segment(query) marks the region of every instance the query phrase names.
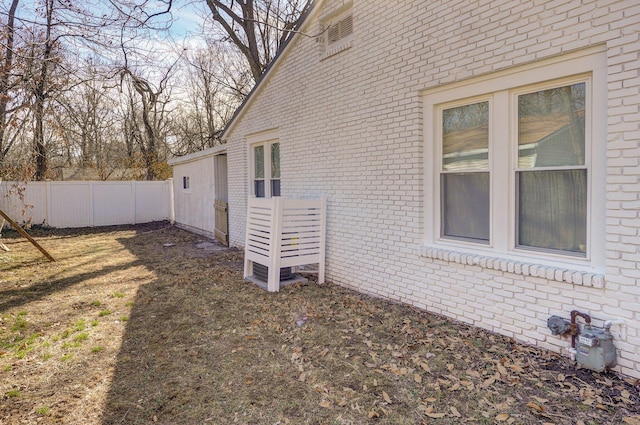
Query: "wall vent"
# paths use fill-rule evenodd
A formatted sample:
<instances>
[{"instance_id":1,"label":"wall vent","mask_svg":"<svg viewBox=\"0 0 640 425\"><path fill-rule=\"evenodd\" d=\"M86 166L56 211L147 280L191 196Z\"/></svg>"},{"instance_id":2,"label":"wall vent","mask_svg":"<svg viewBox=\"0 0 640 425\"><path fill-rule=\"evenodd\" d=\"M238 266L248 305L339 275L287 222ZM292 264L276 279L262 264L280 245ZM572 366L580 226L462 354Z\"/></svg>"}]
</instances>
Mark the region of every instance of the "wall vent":
<instances>
[{"instance_id":1,"label":"wall vent","mask_svg":"<svg viewBox=\"0 0 640 425\"><path fill-rule=\"evenodd\" d=\"M353 15L349 15L334 24L330 25L327 36L327 40L328 46L352 34L353 32Z\"/></svg>"}]
</instances>

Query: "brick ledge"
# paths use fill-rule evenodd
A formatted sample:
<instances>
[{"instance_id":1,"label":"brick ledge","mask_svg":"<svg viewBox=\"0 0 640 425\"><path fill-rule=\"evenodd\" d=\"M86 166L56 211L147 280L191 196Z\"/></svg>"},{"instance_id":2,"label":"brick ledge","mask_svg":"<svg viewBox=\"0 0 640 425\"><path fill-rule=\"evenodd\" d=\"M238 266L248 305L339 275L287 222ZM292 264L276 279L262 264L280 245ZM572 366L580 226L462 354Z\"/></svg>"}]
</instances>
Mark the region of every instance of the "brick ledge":
<instances>
[{"instance_id":1,"label":"brick ledge","mask_svg":"<svg viewBox=\"0 0 640 425\"><path fill-rule=\"evenodd\" d=\"M563 268L524 262L502 258L470 254L451 250L429 247L422 247L420 250L420 256L428 258L437 259L465 265L477 265L484 268L518 274L528 276L544 278L550 280L597 288L604 288L605 284L605 278L603 274L574 270Z\"/></svg>"},{"instance_id":2,"label":"brick ledge","mask_svg":"<svg viewBox=\"0 0 640 425\"><path fill-rule=\"evenodd\" d=\"M322 60L326 59L339 53L352 47L354 41L350 39L346 41L341 43L340 43L336 46L328 50L323 54L322 53L321 60Z\"/></svg>"}]
</instances>

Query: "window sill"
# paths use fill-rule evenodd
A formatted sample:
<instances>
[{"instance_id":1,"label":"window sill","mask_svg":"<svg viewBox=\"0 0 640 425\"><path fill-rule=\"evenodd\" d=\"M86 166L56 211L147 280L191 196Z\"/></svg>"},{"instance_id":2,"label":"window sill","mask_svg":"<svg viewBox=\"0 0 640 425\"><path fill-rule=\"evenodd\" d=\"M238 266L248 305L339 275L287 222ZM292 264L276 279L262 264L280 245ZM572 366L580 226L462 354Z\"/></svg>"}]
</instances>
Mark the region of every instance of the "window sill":
<instances>
[{"instance_id":1,"label":"window sill","mask_svg":"<svg viewBox=\"0 0 640 425\"><path fill-rule=\"evenodd\" d=\"M328 48L327 49L323 54L321 58L321 60L323 60L335 55L339 53L352 47L353 43L353 39L348 39L350 40L346 40L343 42L337 43L334 45Z\"/></svg>"},{"instance_id":2,"label":"window sill","mask_svg":"<svg viewBox=\"0 0 640 425\"><path fill-rule=\"evenodd\" d=\"M526 276L537 277L559 282L564 282L576 285L598 288L604 288L605 284L605 279L603 274L596 273L538 264L519 261L510 259L481 255L477 255L451 250L432 247L421 247L420 252L421 257L441 260L464 265L476 265L488 269L512 273Z\"/></svg>"}]
</instances>

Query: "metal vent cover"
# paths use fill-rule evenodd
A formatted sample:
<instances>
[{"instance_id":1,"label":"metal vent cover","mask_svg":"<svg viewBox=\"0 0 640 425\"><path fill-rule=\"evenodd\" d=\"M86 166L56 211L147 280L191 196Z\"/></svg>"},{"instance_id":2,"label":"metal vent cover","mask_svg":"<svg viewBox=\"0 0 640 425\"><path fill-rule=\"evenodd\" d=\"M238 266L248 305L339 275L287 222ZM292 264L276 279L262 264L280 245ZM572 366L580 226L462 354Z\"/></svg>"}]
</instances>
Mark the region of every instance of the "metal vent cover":
<instances>
[{"instance_id":1,"label":"metal vent cover","mask_svg":"<svg viewBox=\"0 0 640 425\"><path fill-rule=\"evenodd\" d=\"M258 263L253 263L253 277L263 282L268 282L268 275L269 269L268 267ZM292 271L292 267L285 267L280 269L280 281L284 281L289 280L295 278L295 274Z\"/></svg>"}]
</instances>

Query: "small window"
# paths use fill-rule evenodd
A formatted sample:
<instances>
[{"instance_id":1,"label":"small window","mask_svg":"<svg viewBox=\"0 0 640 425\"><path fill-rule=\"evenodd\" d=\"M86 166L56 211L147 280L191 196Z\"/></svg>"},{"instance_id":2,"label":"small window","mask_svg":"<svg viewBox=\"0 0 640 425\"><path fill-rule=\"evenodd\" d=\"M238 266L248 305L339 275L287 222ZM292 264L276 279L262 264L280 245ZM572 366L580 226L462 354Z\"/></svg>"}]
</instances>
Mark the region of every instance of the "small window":
<instances>
[{"instance_id":1,"label":"small window","mask_svg":"<svg viewBox=\"0 0 640 425\"><path fill-rule=\"evenodd\" d=\"M271 168L271 196L280 196L280 147L279 143L271 143L271 154L270 158Z\"/></svg>"},{"instance_id":2,"label":"small window","mask_svg":"<svg viewBox=\"0 0 640 425\"><path fill-rule=\"evenodd\" d=\"M278 142L272 141L253 146L252 151L253 173L253 196L262 198L264 197L269 198L275 196L280 196L280 146Z\"/></svg>"},{"instance_id":3,"label":"small window","mask_svg":"<svg viewBox=\"0 0 640 425\"><path fill-rule=\"evenodd\" d=\"M188 176L183 176L183 189L185 189L185 190L190 188L190 181Z\"/></svg>"}]
</instances>

